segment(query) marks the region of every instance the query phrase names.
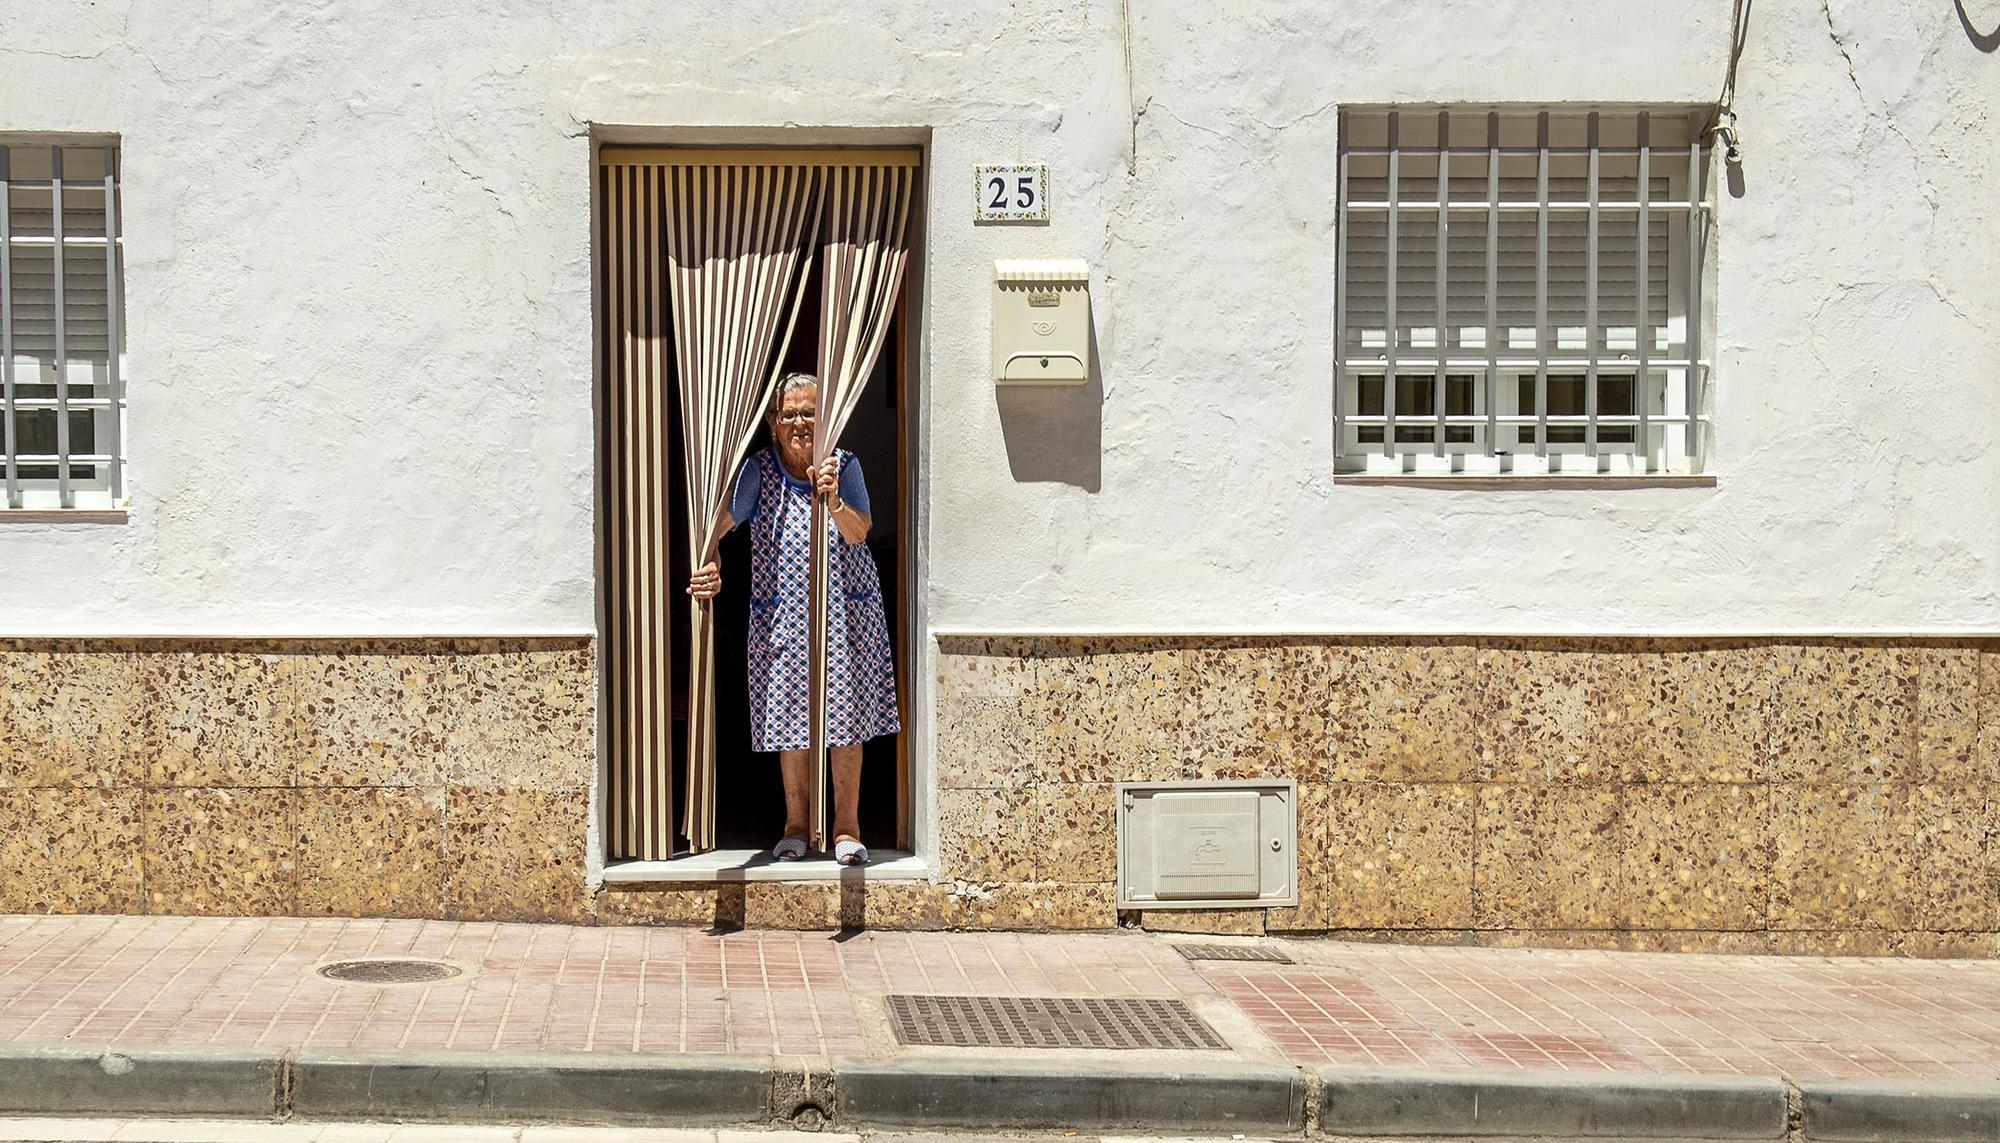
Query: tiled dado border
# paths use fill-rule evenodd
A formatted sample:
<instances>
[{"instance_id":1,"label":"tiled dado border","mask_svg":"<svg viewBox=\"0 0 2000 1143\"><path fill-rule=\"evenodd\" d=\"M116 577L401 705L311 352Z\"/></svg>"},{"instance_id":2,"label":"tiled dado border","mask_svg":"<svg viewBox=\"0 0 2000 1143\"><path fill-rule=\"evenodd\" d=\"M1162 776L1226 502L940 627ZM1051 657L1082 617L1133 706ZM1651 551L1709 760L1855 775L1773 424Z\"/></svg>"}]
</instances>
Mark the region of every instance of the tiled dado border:
<instances>
[{"instance_id":1,"label":"tiled dado border","mask_svg":"<svg viewBox=\"0 0 2000 1143\"><path fill-rule=\"evenodd\" d=\"M989 639L941 638L936 709L940 882L615 886L590 896L584 878L595 717L594 649L589 639L0 642L0 911L375 915L773 926L1100 928L1125 922L1193 930L1326 932L1403 940L1759 951L1981 955L2000 950L2000 642L1935 640ZM1300 780L1301 904L1294 910L1116 914L1111 783L1120 779L1284 776Z\"/></svg>"},{"instance_id":2,"label":"tiled dado border","mask_svg":"<svg viewBox=\"0 0 2000 1143\"><path fill-rule=\"evenodd\" d=\"M1301 905L1290 910L1145 915L1147 927L1335 933L1406 940L1741 951L1994 955L2000 913L2000 640L1911 640L956 638L940 640L937 747L944 876L974 883L1028 875L1046 892L1061 886L1096 924L1115 923L1101 890L1113 877L1112 781L1269 777L1300 781Z\"/></svg>"},{"instance_id":3,"label":"tiled dado border","mask_svg":"<svg viewBox=\"0 0 2000 1143\"><path fill-rule=\"evenodd\" d=\"M578 918L589 911L584 891L585 840L595 736L595 654L588 639L0 642L0 911Z\"/></svg>"}]
</instances>

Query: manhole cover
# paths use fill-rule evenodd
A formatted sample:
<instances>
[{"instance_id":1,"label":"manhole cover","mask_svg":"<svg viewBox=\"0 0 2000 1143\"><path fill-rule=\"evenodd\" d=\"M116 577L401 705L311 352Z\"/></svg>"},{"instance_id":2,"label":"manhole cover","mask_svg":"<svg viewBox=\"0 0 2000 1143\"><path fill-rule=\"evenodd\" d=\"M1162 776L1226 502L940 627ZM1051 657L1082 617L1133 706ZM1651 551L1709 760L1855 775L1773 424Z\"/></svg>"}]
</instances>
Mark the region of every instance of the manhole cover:
<instances>
[{"instance_id":1,"label":"manhole cover","mask_svg":"<svg viewBox=\"0 0 2000 1143\"><path fill-rule=\"evenodd\" d=\"M925 1046L1136 1049L1226 1049L1226 1044L1181 1001L1154 999L1065 998L893 995L886 997L895 1034L900 1044Z\"/></svg>"},{"instance_id":2,"label":"manhole cover","mask_svg":"<svg viewBox=\"0 0 2000 1143\"><path fill-rule=\"evenodd\" d=\"M1287 964L1294 963L1293 959L1283 951L1267 947L1244 945L1202 944L1176 944L1175 948L1187 960L1236 961L1254 961Z\"/></svg>"},{"instance_id":3,"label":"manhole cover","mask_svg":"<svg viewBox=\"0 0 2000 1143\"><path fill-rule=\"evenodd\" d=\"M363 959L331 963L316 970L324 977L345 982L380 984L428 983L447 979L460 975L462 970L452 965L435 961L399 959Z\"/></svg>"}]
</instances>

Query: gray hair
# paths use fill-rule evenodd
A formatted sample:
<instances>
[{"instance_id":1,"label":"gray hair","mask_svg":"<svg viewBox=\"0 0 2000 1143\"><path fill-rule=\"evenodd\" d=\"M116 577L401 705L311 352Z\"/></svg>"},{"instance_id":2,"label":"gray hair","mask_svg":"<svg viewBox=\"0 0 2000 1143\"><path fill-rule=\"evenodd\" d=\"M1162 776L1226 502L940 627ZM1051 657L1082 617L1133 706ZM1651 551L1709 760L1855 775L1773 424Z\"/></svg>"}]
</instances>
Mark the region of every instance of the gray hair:
<instances>
[{"instance_id":1,"label":"gray hair","mask_svg":"<svg viewBox=\"0 0 2000 1143\"><path fill-rule=\"evenodd\" d=\"M816 375L796 370L781 377L774 390L767 413L767 419L774 420L778 416L784 399L787 395L809 387L817 389L818 383Z\"/></svg>"}]
</instances>

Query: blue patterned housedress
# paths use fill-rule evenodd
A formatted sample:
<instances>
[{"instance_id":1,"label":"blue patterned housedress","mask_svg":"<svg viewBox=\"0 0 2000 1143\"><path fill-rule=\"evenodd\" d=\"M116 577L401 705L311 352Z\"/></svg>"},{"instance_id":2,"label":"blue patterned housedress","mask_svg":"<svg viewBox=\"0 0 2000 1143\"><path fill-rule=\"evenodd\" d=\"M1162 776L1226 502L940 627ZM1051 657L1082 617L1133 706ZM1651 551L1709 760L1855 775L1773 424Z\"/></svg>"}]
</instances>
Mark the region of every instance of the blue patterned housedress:
<instances>
[{"instance_id":1,"label":"blue patterned housedress","mask_svg":"<svg viewBox=\"0 0 2000 1143\"><path fill-rule=\"evenodd\" d=\"M791 477L771 446L747 459L738 486L756 480L755 508L747 522L751 528L752 574L747 655L752 749L761 752L810 747L810 576L812 496L809 484ZM831 535L827 664L828 746L845 745L900 731L890 644L877 568L866 543L847 544L829 516L826 525ZM841 464L842 497L867 512L865 494L848 496L849 488L862 488L858 461L845 450L835 450Z\"/></svg>"}]
</instances>

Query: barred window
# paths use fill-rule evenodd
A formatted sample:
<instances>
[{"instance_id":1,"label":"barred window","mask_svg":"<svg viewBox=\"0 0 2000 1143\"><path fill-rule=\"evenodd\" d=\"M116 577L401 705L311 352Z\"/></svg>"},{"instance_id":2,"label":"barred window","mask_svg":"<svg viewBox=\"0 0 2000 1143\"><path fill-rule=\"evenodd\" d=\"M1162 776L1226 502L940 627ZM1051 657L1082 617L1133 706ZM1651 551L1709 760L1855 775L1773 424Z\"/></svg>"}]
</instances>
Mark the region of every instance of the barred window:
<instances>
[{"instance_id":1,"label":"barred window","mask_svg":"<svg viewBox=\"0 0 2000 1143\"><path fill-rule=\"evenodd\" d=\"M1448 110L1399 108L1345 110L1340 123L1337 230L1335 444L1337 472L1391 475L1691 474L1701 471L1710 369L1702 351L1707 162L1704 110Z\"/></svg>"},{"instance_id":2,"label":"barred window","mask_svg":"<svg viewBox=\"0 0 2000 1143\"><path fill-rule=\"evenodd\" d=\"M0 140L0 429L0 461L4 461L4 499L0 510L123 507L124 373L117 147L101 144L25 143Z\"/></svg>"}]
</instances>

